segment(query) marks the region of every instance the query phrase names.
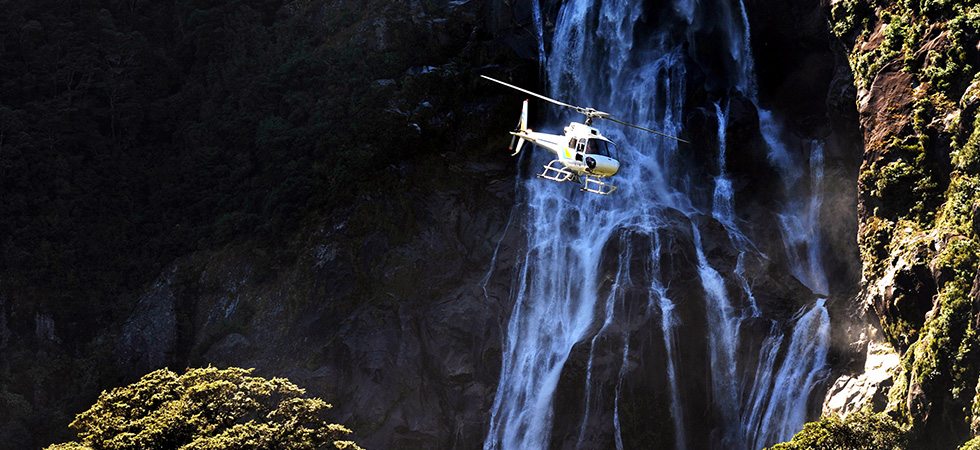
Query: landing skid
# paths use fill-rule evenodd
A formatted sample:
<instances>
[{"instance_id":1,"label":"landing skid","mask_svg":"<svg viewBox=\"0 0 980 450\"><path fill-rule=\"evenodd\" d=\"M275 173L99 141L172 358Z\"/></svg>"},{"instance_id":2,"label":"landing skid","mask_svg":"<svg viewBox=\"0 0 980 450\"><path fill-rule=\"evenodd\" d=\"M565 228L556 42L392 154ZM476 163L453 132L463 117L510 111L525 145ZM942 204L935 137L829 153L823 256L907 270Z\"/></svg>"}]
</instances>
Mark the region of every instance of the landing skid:
<instances>
[{"instance_id":1,"label":"landing skid","mask_svg":"<svg viewBox=\"0 0 980 450\"><path fill-rule=\"evenodd\" d=\"M544 169L542 173L538 174L538 177L557 182L573 181L582 184L581 191L594 193L601 195L608 195L616 191L617 187L613 185L603 182L600 178L593 175L587 174L580 176L575 174L566 167L558 160L554 160L543 166Z\"/></svg>"},{"instance_id":2,"label":"landing skid","mask_svg":"<svg viewBox=\"0 0 980 450\"><path fill-rule=\"evenodd\" d=\"M580 190L601 195L608 195L616 191L617 187L602 181L597 177L586 174L582 179L583 186Z\"/></svg>"},{"instance_id":3,"label":"landing skid","mask_svg":"<svg viewBox=\"0 0 980 450\"><path fill-rule=\"evenodd\" d=\"M563 164L558 160L554 160L543 166L544 168L543 172L537 175L538 177L558 182L564 182L573 179L574 175L572 172L565 168Z\"/></svg>"}]
</instances>

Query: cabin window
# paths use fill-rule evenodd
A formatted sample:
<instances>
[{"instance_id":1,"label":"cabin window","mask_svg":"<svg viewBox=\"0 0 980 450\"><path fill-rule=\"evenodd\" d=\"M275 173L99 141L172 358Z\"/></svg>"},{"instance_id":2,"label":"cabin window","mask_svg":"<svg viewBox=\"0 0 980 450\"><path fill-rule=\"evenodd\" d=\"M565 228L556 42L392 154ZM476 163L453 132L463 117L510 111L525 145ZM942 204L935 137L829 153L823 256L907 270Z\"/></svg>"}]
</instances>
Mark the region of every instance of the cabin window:
<instances>
[{"instance_id":1,"label":"cabin window","mask_svg":"<svg viewBox=\"0 0 980 450\"><path fill-rule=\"evenodd\" d=\"M589 139L587 144L585 153L590 154L594 154L609 157L610 155L608 144L606 141L599 139Z\"/></svg>"},{"instance_id":2,"label":"cabin window","mask_svg":"<svg viewBox=\"0 0 980 450\"><path fill-rule=\"evenodd\" d=\"M572 149L574 149L575 148L577 144L577 140L575 138L571 138L568 144L568 147Z\"/></svg>"}]
</instances>

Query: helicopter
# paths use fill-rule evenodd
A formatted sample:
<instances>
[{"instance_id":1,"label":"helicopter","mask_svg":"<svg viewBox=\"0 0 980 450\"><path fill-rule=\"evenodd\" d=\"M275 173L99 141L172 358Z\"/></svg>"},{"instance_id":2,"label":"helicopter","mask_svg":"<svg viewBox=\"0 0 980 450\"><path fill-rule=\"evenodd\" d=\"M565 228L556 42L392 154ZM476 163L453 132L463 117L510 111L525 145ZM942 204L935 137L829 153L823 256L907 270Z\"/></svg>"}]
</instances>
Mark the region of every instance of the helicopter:
<instances>
[{"instance_id":1,"label":"helicopter","mask_svg":"<svg viewBox=\"0 0 980 450\"><path fill-rule=\"evenodd\" d=\"M691 142L655 130L619 120L608 113L591 108L585 108L565 103L481 74L481 77L508 87L575 111L586 116L584 123L572 122L564 129L564 135L553 134L534 131L527 127L528 111L528 100L524 100L521 115L515 130L509 133L513 136L509 149L515 157L521 150L525 142L530 142L555 154L557 158L544 165L544 170L538 177L557 182L573 181L581 184L581 191L604 195L612 194L618 187L603 180L617 174L621 166L620 162L615 158L615 144L591 125L595 119L605 119L626 126L635 128L686 143Z\"/></svg>"}]
</instances>

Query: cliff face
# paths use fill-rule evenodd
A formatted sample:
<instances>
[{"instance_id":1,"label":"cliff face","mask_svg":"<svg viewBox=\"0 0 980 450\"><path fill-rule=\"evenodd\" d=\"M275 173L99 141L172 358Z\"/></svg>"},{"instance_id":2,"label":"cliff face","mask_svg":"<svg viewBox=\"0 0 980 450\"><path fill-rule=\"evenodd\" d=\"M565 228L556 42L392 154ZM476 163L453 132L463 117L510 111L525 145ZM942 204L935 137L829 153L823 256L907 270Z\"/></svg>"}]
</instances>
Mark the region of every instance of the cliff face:
<instances>
[{"instance_id":1,"label":"cliff face","mask_svg":"<svg viewBox=\"0 0 980 450\"><path fill-rule=\"evenodd\" d=\"M510 285L483 281L494 254L505 264L514 258L505 245L498 250L513 204L514 160L506 154L507 135L519 112L519 101L507 102L477 76L492 69L532 87L536 70L535 37L527 31L530 10L496 1L432 2L276 2L146 3L24 6L5 14L5 32L17 33L2 50L5 93L0 110L0 171L4 263L0 269L0 448L35 448L66 438L71 417L91 404L102 389L129 383L153 368L222 365L254 367L264 376L286 376L334 404L335 419L359 430L358 441L369 448L449 448L456 442L479 442L499 369L501 300ZM66 85L42 76L60 58L70 59L80 80ZM103 68L117 57L121 53L123 68ZM84 128L82 136L58 127Z\"/></svg>"},{"instance_id":2,"label":"cliff face","mask_svg":"<svg viewBox=\"0 0 980 450\"><path fill-rule=\"evenodd\" d=\"M978 256L978 187L980 130L976 114L980 98L980 33L980 5L976 2L915 1L890 3L848 0L832 2L832 31L846 43L857 92L857 105L865 150L859 178L859 237L863 274L859 307L878 323L886 339L901 353L901 362L885 409L911 427L913 443L949 448L980 432L976 425L980 402L976 389L980 360L976 333L980 320Z\"/></svg>"}]
</instances>

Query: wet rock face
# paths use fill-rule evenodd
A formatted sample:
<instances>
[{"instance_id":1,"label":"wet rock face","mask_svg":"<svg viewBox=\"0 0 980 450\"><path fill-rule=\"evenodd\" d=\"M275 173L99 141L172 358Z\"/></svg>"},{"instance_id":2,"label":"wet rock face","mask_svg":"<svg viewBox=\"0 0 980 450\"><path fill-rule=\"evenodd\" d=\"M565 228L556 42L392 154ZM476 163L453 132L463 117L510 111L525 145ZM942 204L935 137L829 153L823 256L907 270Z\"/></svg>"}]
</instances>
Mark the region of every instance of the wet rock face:
<instances>
[{"instance_id":1,"label":"wet rock face","mask_svg":"<svg viewBox=\"0 0 980 450\"><path fill-rule=\"evenodd\" d=\"M506 228L511 202L512 177L504 165L494 163L450 173L428 170L404 180L406 191L396 200L410 207L385 206L383 214L371 207L370 224L358 223L358 204L315 225L296 247L300 253L293 262L274 268L249 248L236 248L184 258L145 293L123 326L117 354L135 376L155 367L207 365L253 367L264 376L285 376L335 405L331 416L355 430L357 443L374 448L440 448L469 447L482 440L500 368L503 319L509 311L510 274L517 247L522 245L518 227ZM420 180L432 176L467 180L431 193ZM398 232L377 233L389 224L398 226ZM499 264L488 267L496 250ZM375 207L386 199L371 198Z\"/></svg>"},{"instance_id":2,"label":"wet rock face","mask_svg":"<svg viewBox=\"0 0 980 450\"><path fill-rule=\"evenodd\" d=\"M683 400L690 423L701 423L708 431L711 422L709 400L706 395L710 380L703 375L709 373L704 328L704 295L697 269L690 222L678 211L664 211L667 225L653 235L635 230L623 230L609 242L603 252L602 272L611 279L621 268L618 256L628 248L632 258L621 263L628 265L631 285L623 289L617 305L617 317L610 327L600 330L599 323L572 351L563 369L556 394L551 442L552 448L610 448L616 446L613 414L618 408L624 447L639 447L657 441L668 448L675 439L670 407L671 403L664 336L662 332L662 313L657 305L659 298L652 298L648 287L655 277L672 280L666 296L676 300L682 325L677 334L684 337L684 355L692 355L685 365L676 370L692 375L683 384ZM663 274L651 273L648 259L656 239L659 243ZM696 441L707 446L707 434L703 432ZM623 360L623 347L630 346L629 357Z\"/></svg>"},{"instance_id":3,"label":"wet rock face","mask_svg":"<svg viewBox=\"0 0 980 450\"><path fill-rule=\"evenodd\" d=\"M725 294L735 309L745 310L750 302L736 277L735 266L739 254L722 225L709 216L687 217L678 211L667 210L660 212L662 226L652 233L624 228L604 248L600 265L603 279L612 280L622 270L628 270L629 286L620 285L614 308L614 319L608 327L598 323L572 350L562 372L555 398L551 448L614 448L619 433L624 448L643 448L653 442L668 449L679 440L674 428L668 355L665 338L660 294L651 292L649 287L657 280L669 280L663 295L675 306L671 313L677 325L673 336L677 393L684 425L683 441L690 448L708 448L721 442L726 419L713 398L711 327L720 325L710 323L705 287L699 270L692 225L700 232L706 259L722 276ZM763 313L757 321L743 323L737 357L742 371L752 371L758 361L760 346L776 321L786 320L815 299L815 295L781 267L757 253L747 252L745 276L752 281L752 290ZM661 264L656 271L650 264L650 251L659 245L660 253L653 257ZM739 379L752 379L754 373L738 373ZM608 286L600 291L600 299L608 294ZM619 430L615 429L614 413L618 415ZM623 254L632 255L627 261L617 257Z\"/></svg>"}]
</instances>

